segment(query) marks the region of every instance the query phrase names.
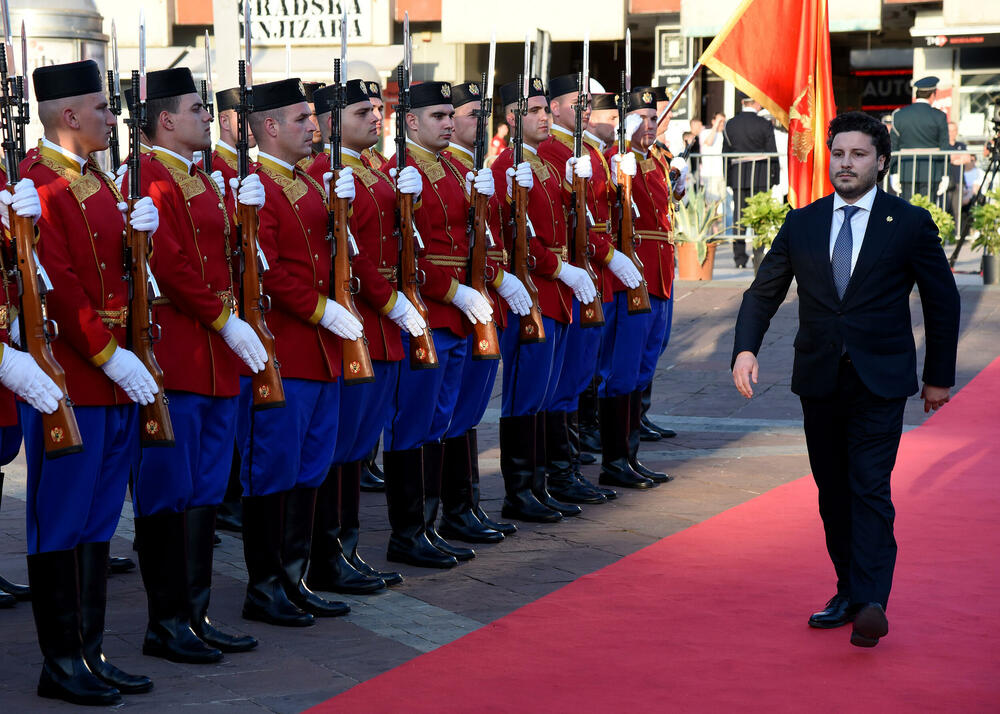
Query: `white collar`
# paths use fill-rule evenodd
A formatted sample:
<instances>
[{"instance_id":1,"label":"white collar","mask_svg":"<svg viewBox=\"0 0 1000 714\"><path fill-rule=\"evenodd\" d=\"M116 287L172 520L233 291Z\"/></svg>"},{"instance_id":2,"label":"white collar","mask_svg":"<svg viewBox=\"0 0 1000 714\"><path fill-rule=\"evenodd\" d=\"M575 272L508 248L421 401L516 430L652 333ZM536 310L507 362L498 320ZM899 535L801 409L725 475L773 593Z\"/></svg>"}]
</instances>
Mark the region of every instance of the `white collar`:
<instances>
[{"instance_id":1,"label":"white collar","mask_svg":"<svg viewBox=\"0 0 1000 714\"><path fill-rule=\"evenodd\" d=\"M558 131L564 134L569 136L573 136L574 132L554 123L550 126L553 131Z\"/></svg>"},{"instance_id":2,"label":"white collar","mask_svg":"<svg viewBox=\"0 0 1000 714\"><path fill-rule=\"evenodd\" d=\"M433 151L421 145L417 142L407 137L406 142L416 147L429 154L433 155L436 159L440 158L440 152Z\"/></svg>"},{"instance_id":3,"label":"white collar","mask_svg":"<svg viewBox=\"0 0 1000 714\"><path fill-rule=\"evenodd\" d=\"M537 156L538 154L537 149L532 147L525 143L522 146L524 150L529 151L533 154Z\"/></svg>"},{"instance_id":4,"label":"white collar","mask_svg":"<svg viewBox=\"0 0 1000 714\"><path fill-rule=\"evenodd\" d=\"M585 138L587 137L591 138L594 142L598 144L599 150L603 153L606 148L605 142L597 136L588 130L584 130L583 134Z\"/></svg>"},{"instance_id":5,"label":"white collar","mask_svg":"<svg viewBox=\"0 0 1000 714\"><path fill-rule=\"evenodd\" d=\"M865 210L870 213L877 190L877 185L873 187L865 194L853 204L849 204L837 193L834 194L833 208L834 212L844 206L851 205Z\"/></svg>"},{"instance_id":6,"label":"white collar","mask_svg":"<svg viewBox=\"0 0 1000 714\"><path fill-rule=\"evenodd\" d=\"M222 147L228 151L233 154L237 154L237 150L226 142L220 139L215 142L217 147Z\"/></svg>"},{"instance_id":7,"label":"white collar","mask_svg":"<svg viewBox=\"0 0 1000 714\"><path fill-rule=\"evenodd\" d=\"M189 172L194 162L177 153L159 145L153 145L152 150L156 152L161 152L169 155L183 162Z\"/></svg>"},{"instance_id":8,"label":"white collar","mask_svg":"<svg viewBox=\"0 0 1000 714\"><path fill-rule=\"evenodd\" d=\"M756 114L759 111L750 107L742 107L741 111L744 112L751 112Z\"/></svg>"},{"instance_id":9,"label":"white collar","mask_svg":"<svg viewBox=\"0 0 1000 714\"><path fill-rule=\"evenodd\" d=\"M453 151L459 151L467 155L471 158L474 158L474 152L459 145L454 143L449 142L449 150Z\"/></svg>"},{"instance_id":10,"label":"white collar","mask_svg":"<svg viewBox=\"0 0 1000 714\"><path fill-rule=\"evenodd\" d=\"M929 100L925 98L915 98L912 103L919 103L930 104Z\"/></svg>"},{"instance_id":11,"label":"white collar","mask_svg":"<svg viewBox=\"0 0 1000 714\"><path fill-rule=\"evenodd\" d=\"M75 161L80 167L81 173L83 168L87 164L87 159L81 157L42 136L41 141L43 145Z\"/></svg>"},{"instance_id":12,"label":"white collar","mask_svg":"<svg viewBox=\"0 0 1000 714\"><path fill-rule=\"evenodd\" d=\"M265 158L281 167L285 168L289 171L294 173L294 166L274 156L262 151L258 151L258 159Z\"/></svg>"},{"instance_id":13,"label":"white collar","mask_svg":"<svg viewBox=\"0 0 1000 714\"><path fill-rule=\"evenodd\" d=\"M345 154L352 157L356 159L361 159L361 153L341 145L341 154L343 155Z\"/></svg>"}]
</instances>

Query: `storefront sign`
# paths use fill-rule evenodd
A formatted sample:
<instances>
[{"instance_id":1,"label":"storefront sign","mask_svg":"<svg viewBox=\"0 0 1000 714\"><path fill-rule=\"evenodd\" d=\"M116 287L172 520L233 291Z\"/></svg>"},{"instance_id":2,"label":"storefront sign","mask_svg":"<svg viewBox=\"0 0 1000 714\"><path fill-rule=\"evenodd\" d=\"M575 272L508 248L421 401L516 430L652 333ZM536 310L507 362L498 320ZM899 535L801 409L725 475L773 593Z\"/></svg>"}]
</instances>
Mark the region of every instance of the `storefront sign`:
<instances>
[{"instance_id":1,"label":"storefront sign","mask_svg":"<svg viewBox=\"0 0 1000 714\"><path fill-rule=\"evenodd\" d=\"M343 10L347 10L347 33L349 42L359 44L370 44L372 40L372 0L251 0L253 41L255 45L315 45L340 43L340 20ZM238 11L243 12L242 1Z\"/></svg>"}]
</instances>

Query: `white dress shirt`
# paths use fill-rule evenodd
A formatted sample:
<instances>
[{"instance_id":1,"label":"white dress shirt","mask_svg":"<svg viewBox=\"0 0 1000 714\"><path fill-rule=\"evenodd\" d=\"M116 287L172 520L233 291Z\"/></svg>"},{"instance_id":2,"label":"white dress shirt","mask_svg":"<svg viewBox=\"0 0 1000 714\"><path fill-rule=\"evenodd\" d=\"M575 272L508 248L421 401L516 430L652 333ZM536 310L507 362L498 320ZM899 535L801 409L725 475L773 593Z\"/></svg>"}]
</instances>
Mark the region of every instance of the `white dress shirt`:
<instances>
[{"instance_id":1,"label":"white dress shirt","mask_svg":"<svg viewBox=\"0 0 1000 714\"><path fill-rule=\"evenodd\" d=\"M833 212L829 245L829 254L832 262L835 241L844 222L844 213L841 209L845 206L852 205L860 209L855 212L851 220L852 243L851 272L853 273L863 242L873 203L877 190L877 186L873 186L869 191L853 204L849 204L835 191L833 202Z\"/></svg>"},{"instance_id":2,"label":"white dress shirt","mask_svg":"<svg viewBox=\"0 0 1000 714\"><path fill-rule=\"evenodd\" d=\"M155 145L152 147L154 151L172 156L183 163L189 172L193 164L193 161L173 151L159 145Z\"/></svg>"}]
</instances>

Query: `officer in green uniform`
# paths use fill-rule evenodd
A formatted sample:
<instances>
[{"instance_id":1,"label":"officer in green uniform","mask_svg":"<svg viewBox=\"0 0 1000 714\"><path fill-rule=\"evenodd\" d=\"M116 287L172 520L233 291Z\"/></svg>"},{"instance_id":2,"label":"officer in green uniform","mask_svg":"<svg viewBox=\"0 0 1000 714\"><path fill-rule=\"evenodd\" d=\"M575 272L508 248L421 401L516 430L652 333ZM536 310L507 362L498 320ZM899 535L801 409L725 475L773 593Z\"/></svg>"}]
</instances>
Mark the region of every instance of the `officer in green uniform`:
<instances>
[{"instance_id":1,"label":"officer in green uniform","mask_svg":"<svg viewBox=\"0 0 1000 714\"><path fill-rule=\"evenodd\" d=\"M944 112L932 106L939 81L938 77L930 76L914 81L915 98L912 104L894 111L890 134L893 157L901 149L949 149L947 118ZM940 181L945 176L948 158L940 156L903 156L898 157L890 174L898 178L891 178L894 190L908 200L915 192L932 198Z\"/></svg>"}]
</instances>

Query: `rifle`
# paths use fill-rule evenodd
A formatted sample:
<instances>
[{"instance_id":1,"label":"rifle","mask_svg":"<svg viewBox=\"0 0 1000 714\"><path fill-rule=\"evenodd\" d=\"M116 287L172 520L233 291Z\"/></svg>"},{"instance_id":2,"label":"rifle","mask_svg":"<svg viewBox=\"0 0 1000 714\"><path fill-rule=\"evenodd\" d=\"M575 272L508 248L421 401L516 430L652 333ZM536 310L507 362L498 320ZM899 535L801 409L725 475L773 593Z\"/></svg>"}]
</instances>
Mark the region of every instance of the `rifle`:
<instances>
[{"instance_id":1,"label":"rifle","mask_svg":"<svg viewBox=\"0 0 1000 714\"><path fill-rule=\"evenodd\" d=\"M467 272L468 286L477 291L492 305L492 301L486 289L487 274L486 270L488 197L477 192L473 186L471 193L470 217L467 226L470 250ZM492 111L493 73L495 50L495 36L490 45L489 75L483 72L480 86L481 106L476 112L477 122L473 168L476 173L484 167L487 142L487 123ZM475 360L500 360L500 350L495 321L491 319L487 324L479 322L473 325L474 339L471 358Z\"/></svg>"},{"instance_id":2,"label":"rifle","mask_svg":"<svg viewBox=\"0 0 1000 714\"><path fill-rule=\"evenodd\" d=\"M619 217L619 230L618 249L630 259L642 275L644 271L644 267L635 250L635 238L631 176L626 175L619 168L617 194ZM626 29L625 69L621 74L621 90L618 97L618 151L620 158L624 158L626 150L625 120L631 87L631 60L630 53L631 43L630 30ZM644 278L636 288L627 288L627 314L639 314L651 312L651 306L646 283Z\"/></svg>"},{"instance_id":3,"label":"rifle","mask_svg":"<svg viewBox=\"0 0 1000 714\"><path fill-rule=\"evenodd\" d=\"M240 316L252 327L265 348L267 358L264 370L251 376L254 409L258 410L285 406L286 402L280 372L280 365L276 357L274 337L268 328L264 316L270 309L270 299L263 291L261 273L268 270L267 261L258 245L257 234L259 225L257 208L236 203L236 225L239 245L234 251L234 259L240 278L238 309ZM252 64L252 44L250 18L251 3L244 1L244 18L245 58L238 61L239 103L236 109L238 130L236 148L240 183L249 173L249 116L253 109Z\"/></svg>"},{"instance_id":4,"label":"rifle","mask_svg":"<svg viewBox=\"0 0 1000 714\"><path fill-rule=\"evenodd\" d=\"M3 250L3 272L7 274L7 265L16 266L9 269L17 283L20 313L20 342L42 370L54 381L62 394L55 413L41 415L43 443L46 457L52 459L83 450L83 442L67 390L65 373L52 354L50 343L58 337L58 325L47 316L46 294L52 286L36 256L34 248L35 228L30 218L18 216L11 207L9 215L12 240L11 254ZM0 118L2 125L2 141L7 173L7 190L13 194L13 188L19 179L19 138L12 107L20 101L16 93L18 82L8 75L9 17L6 1L3 2L3 16L8 43L0 43L0 83L2 87Z\"/></svg>"},{"instance_id":5,"label":"rifle","mask_svg":"<svg viewBox=\"0 0 1000 714\"><path fill-rule=\"evenodd\" d=\"M348 220L349 200L337 197L331 185L328 197L328 238L331 248L330 297L361 322L362 318L355 305L353 295L359 291L359 280L352 275L349 248L354 242L349 233ZM331 169L334 175L331 183L335 182L343 168L341 157L341 120L346 101L346 82L342 75L342 67L346 67L346 9L341 22L341 58L334 59L334 98L331 110L331 134L329 146ZM347 385L373 382L375 378L366 338L362 336L354 340L342 340L343 381Z\"/></svg>"},{"instance_id":6,"label":"rifle","mask_svg":"<svg viewBox=\"0 0 1000 714\"><path fill-rule=\"evenodd\" d=\"M138 406L141 447L165 447L176 445L163 384L163 373L156 360L153 346L160 336L160 326L153 321L152 300L159 296L158 288L149 269L148 258L151 248L148 232L133 229L127 222L124 240L124 267L128 293L128 307L126 321L126 347L134 352L156 382L158 389L151 404ZM139 69L132 71L132 85L136 103L136 111L128 120L130 153L127 161L129 184L127 201L129 216L133 212L135 204L141 197L141 165L140 134L146 120L145 21L141 14L140 28Z\"/></svg>"},{"instance_id":7,"label":"rifle","mask_svg":"<svg viewBox=\"0 0 1000 714\"><path fill-rule=\"evenodd\" d=\"M574 174L572 189L571 233L568 242L572 264L585 271L597 287L598 283L597 276L592 267L590 260L594 252L589 240L588 231L588 212L586 202L587 180ZM589 103L589 38L584 38L583 69L578 76L578 94L575 106L574 143L574 156L579 160L586 151L583 146L583 113L587 110ZM601 294L599 290L592 302L580 305L581 328L601 327L605 324Z\"/></svg>"},{"instance_id":8,"label":"rifle","mask_svg":"<svg viewBox=\"0 0 1000 714\"><path fill-rule=\"evenodd\" d=\"M519 342L524 343L536 343L545 342L546 338L540 310L538 304L538 292L529 272L534 268L535 261L529 252L529 222L527 216L528 191L514 180L512 190L513 207L511 220L513 232L511 263L513 273L524 285L531 299L532 304L528 315L519 317ZM530 80L530 39L527 35L525 39L523 72L517 77L518 96L513 135L513 164L515 168L523 162L523 118L527 113L528 84Z\"/></svg>"},{"instance_id":9,"label":"rifle","mask_svg":"<svg viewBox=\"0 0 1000 714\"><path fill-rule=\"evenodd\" d=\"M206 78L201 80L200 87L203 105L214 122L214 94L212 82L212 72L210 38L207 29L204 36L205 44L205 58ZM202 166L204 171L210 174L212 173L212 154L213 150L211 137L208 144L202 151Z\"/></svg>"},{"instance_id":10,"label":"rifle","mask_svg":"<svg viewBox=\"0 0 1000 714\"><path fill-rule=\"evenodd\" d=\"M410 337L410 369L430 369L439 367L439 363L429 324L428 310L419 293L419 287L424 281L423 272L417 266L416 248L419 237L413 222L413 196L396 191L396 231L399 249L398 289L414 306L428 326L419 337ZM397 177L406 165L406 147L405 118L410 109L410 83L412 67L408 12L404 12L404 59L398 70L399 99L395 109L396 133L396 157Z\"/></svg>"},{"instance_id":11,"label":"rifle","mask_svg":"<svg viewBox=\"0 0 1000 714\"><path fill-rule=\"evenodd\" d=\"M122 112L120 77L117 34L115 21L112 20L111 32L112 68L107 71L109 110L115 115L116 120L112 128L109 144L110 158L110 172L113 178L121 164L118 119Z\"/></svg>"}]
</instances>

